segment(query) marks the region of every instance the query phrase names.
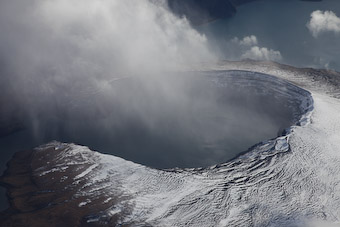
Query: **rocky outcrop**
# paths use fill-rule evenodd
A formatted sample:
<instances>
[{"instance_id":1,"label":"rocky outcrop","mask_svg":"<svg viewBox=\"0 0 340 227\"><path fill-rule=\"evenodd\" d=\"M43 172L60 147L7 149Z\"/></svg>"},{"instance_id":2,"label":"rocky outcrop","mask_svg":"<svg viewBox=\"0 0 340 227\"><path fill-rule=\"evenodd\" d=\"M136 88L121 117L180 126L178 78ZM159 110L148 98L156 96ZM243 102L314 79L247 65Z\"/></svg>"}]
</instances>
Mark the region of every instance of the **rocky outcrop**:
<instances>
[{"instance_id":1,"label":"rocky outcrop","mask_svg":"<svg viewBox=\"0 0 340 227\"><path fill-rule=\"evenodd\" d=\"M79 163L75 161L75 165L68 165L67 168L62 167L58 168L63 163L58 163L58 158L60 154L66 153L70 152L70 147L64 146L60 146L57 143L56 146L47 146L40 149L18 152L8 164L6 171L0 179L0 184L7 188L7 194L10 204L10 208L0 213L0 227L42 226L56 226L102 226L106 223L114 227L119 217L113 215L107 220L100 222L96 218L97 214L110 208L118 199L111 195L108 201L107 196L99 191L96 197L91 198L91 204L87 204L87 199L79 193L89 190L85 185L87 182L82 179L74 180L74 177L81 173L89 167L88 164L84 163L85 159L80 152L74 157ZM96 220L96 224L90 221ZM61 162L66 160L59 159Z\"/></svg>"}]
</instances>

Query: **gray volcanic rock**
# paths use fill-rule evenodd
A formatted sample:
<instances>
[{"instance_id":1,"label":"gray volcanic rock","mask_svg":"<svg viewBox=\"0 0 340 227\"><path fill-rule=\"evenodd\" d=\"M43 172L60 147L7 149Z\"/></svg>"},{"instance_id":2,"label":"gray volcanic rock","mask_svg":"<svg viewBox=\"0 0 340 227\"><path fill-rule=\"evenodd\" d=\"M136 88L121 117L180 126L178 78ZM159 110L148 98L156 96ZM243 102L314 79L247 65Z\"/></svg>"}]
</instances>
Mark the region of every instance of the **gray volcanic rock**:
<instances>
[{"instance_id":1,"label":"gray volcanic rock","mask_svg":"<svg viewBox=\"0 0 340 227\"><path fill-rule=\"evenodd\" d=\"M86 186L87 181L79 175L83 173L91 164L87 161L86 153L82 152L72 154L72 149L68 146L57 143L52 146L46 146L34 150L18 152L8 164L8 168L4 174L0 179L0 183L8 189L7 193L11 207L5 211L0 213L0 226L6 227L17 226L98 226L98 222L91 224L91 221L87 222L106 210L110 208L122 198L118 193L114 195L110 195L109 201L106 193L100 190L96 191L96 195L91 198L91 205L84 206L82 202L89 200L88 196L81 196L80 192L84 193L91 188ZM119 216L111 216L110 218L100 223L113 225L119 220ZM65 165L67 154L72 155L73 164ZM129 212L128 207L123 212L126 216ZM79 177L75 180L77 174ZM62 159L59 158L64 154Z\"/></svg>"}]
</instances>

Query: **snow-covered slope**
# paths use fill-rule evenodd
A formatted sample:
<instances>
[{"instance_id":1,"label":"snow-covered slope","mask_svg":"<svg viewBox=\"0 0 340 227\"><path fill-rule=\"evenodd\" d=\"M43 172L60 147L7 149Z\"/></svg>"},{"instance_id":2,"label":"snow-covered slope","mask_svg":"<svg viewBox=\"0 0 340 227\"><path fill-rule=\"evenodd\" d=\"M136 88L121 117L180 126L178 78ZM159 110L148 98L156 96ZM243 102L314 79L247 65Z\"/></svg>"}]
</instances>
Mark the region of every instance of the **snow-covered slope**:
<instances>
[{"instance_id":1,"label":"snow-covered slope","mask_svg":"<svg viewBox=\"0 0 340 227\"><path fill-rule=\"evenodd\" d=\"M311 92L313 100L306 94L300 105L304 112L299 122L299 126L292 126L285 136L263 142L253 147L245 154L229 162L204 169L186 169L156 170L116 157L94 152L83 146L55 142L39 147L31 155L31 178L40 193L50 193L55 189L69 192L68 199L60 199L62 193L53 192L56 196L34 212L39 212L66 204L75 205L81 210L87 210L81 220L82 225L116 225L123 224L133 226L304 226L327 226L331 223L339 222L340 216L340 100L333 97L327 90L327 84L320 85L316 82L309 82L309 76L292 74L287 70L272 68L270 74L303 86ZM8 184L14 199L17 192L11 185L10 170L1 181ZM13 199L12 204L19 208L18 200ZM258 65L253 71L260 71L262 66ZM14 214L5 221L14 220ZM102 209L98 209L98 204L102 204ZM236 69L243 69L240 65ZM226 72L214 72L222 74Z\"/></svg>"}]
</instances>

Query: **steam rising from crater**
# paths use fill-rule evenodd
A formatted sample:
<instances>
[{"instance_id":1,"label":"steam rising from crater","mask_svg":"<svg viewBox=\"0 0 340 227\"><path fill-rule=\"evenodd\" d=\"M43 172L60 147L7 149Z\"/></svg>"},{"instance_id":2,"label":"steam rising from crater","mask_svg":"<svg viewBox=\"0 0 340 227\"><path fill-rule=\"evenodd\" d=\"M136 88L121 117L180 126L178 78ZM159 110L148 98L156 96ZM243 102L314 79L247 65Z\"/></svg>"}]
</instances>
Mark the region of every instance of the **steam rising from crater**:
<instances>
[{"instance_id":1,"label":"steam rising from crater","mask_svg":"<svg viewBox=\"0 0 340 227\"><path fill-rule=\"evenodd\" d=\"M30 0L23 2L19 0L5 0L0 2L0 27L1 31L0 44L1 81L2 89L11 87L11 91L19 96L24 95L30 105L39 101L32 98L40 99L42 95L53 96L58 100L62 96L73 96L85 87L100 88L107 86L107 81L118 77L148 75L157 75L160 71L175 70L195 62L211 60L213 55L208 51L206 38L191 28L187 20L177 18L168 11L166 2L158 1L156 4L146 0L131 0L127 1L111 0ZM21 101L25 98L19 97Z\"/></svg>"},{"instance_id":2,"label":"steam rising from crater","mask_svg":"<svg viewBox=\"0 0 340 227\"><path fill-rule=\"evenodd\" d=\"M270 96L257 91L260 84L254 83L255 90L232 85L233 79L227 87L212 84L208 74L199 79L198 75L182 74L178 71L189 70L192 65L215 60L215 55L209 51L207 38L192 28L186 19L179 19L169 12L165 1L130 0L30 0L23 2L19 0L5 0L0 3L0 28L2 32L0 39L1 88L0 107L4 106L7 111L5 119L17 118L23 121L30 134L25 140L37 140L36 145L55 140L78 143L103 152L110 152L133 161L158 167L191 166L206 166L228 160L261 140L276 136L294 120L294 113L288 108L284 96L280 102L275 100ZM256 37L244 40L242 45L257 45Z\"/></svg>"},{"instance_id":3,"label":"steam rising from crater","mask_svg":"<svg viewBox=\"0 0 340 227\"><path fill-rule=\"evenodd\" d=\"M7 110L0 113L6 118L25 118L34 129L35 133L39 134L42 115L58 114L67 110L63 117L67 117L77 103L90 98L95 93L102 92L108 100L112 94L112 81L118 78L127 77L143 77L143 83L148 84L153 83L152 78L158 76L167 71L176 71L195 63L214 60L213 54L209 52L206 38L190 27L189 22L185 19L179 19L169 12L166 1L131 0L127 1L110 0L30 0L23 2L19 0L5 0L0 2L0 29L2 34L0 38L0 89L2 93L0 100L0 107ZM110 104L103 104L90 107L101 113ZM79 112L90 111L88 107ZM169 91L173 95L179 92Z\"/></svg>"}]
</instances>

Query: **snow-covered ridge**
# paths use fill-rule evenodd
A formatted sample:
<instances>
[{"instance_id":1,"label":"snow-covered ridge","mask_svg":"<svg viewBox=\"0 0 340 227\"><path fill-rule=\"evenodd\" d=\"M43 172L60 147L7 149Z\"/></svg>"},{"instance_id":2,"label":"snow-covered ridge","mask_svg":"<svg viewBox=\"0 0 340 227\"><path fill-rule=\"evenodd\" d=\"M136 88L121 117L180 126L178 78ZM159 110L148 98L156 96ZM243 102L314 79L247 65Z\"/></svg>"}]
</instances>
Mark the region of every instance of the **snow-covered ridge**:
<instances>
[{"instance_id":1,"label":"snow-covered ridge","mask_svg":"<svg viewBox=\"0 0 340 227\"><path fill-rule=\"evenodd\" d=\"M310 90L312 94L296 87L296 92L306 92L301 105L304 114L299 118L297 126L293 126L281 137L260 143L253 147L245 154L229 162L203 169L188 169L156 170L116 157L94 152L83 146L53 142L38 148L33 153L33 179L48 180L47 186L57 184L72 190L70 201L74 201L81 210L99 203L105 205L104 210L93 210L91 214L84 217L87 224L114 225L124 224L135 226L266 226L312 226L320 221L338 222L340 218L340 151L340 123L338 115L340 111L340 100L333 98L319 90ZM277 74L285 81L285 71L281 70ZM309 88L308 79L301 76L305 84ZM258 79L266 75L254 74ZM227 72L214 72L222 75ZM47 164L42 161L48 160Z\"/></svg>"}]
</instances>

